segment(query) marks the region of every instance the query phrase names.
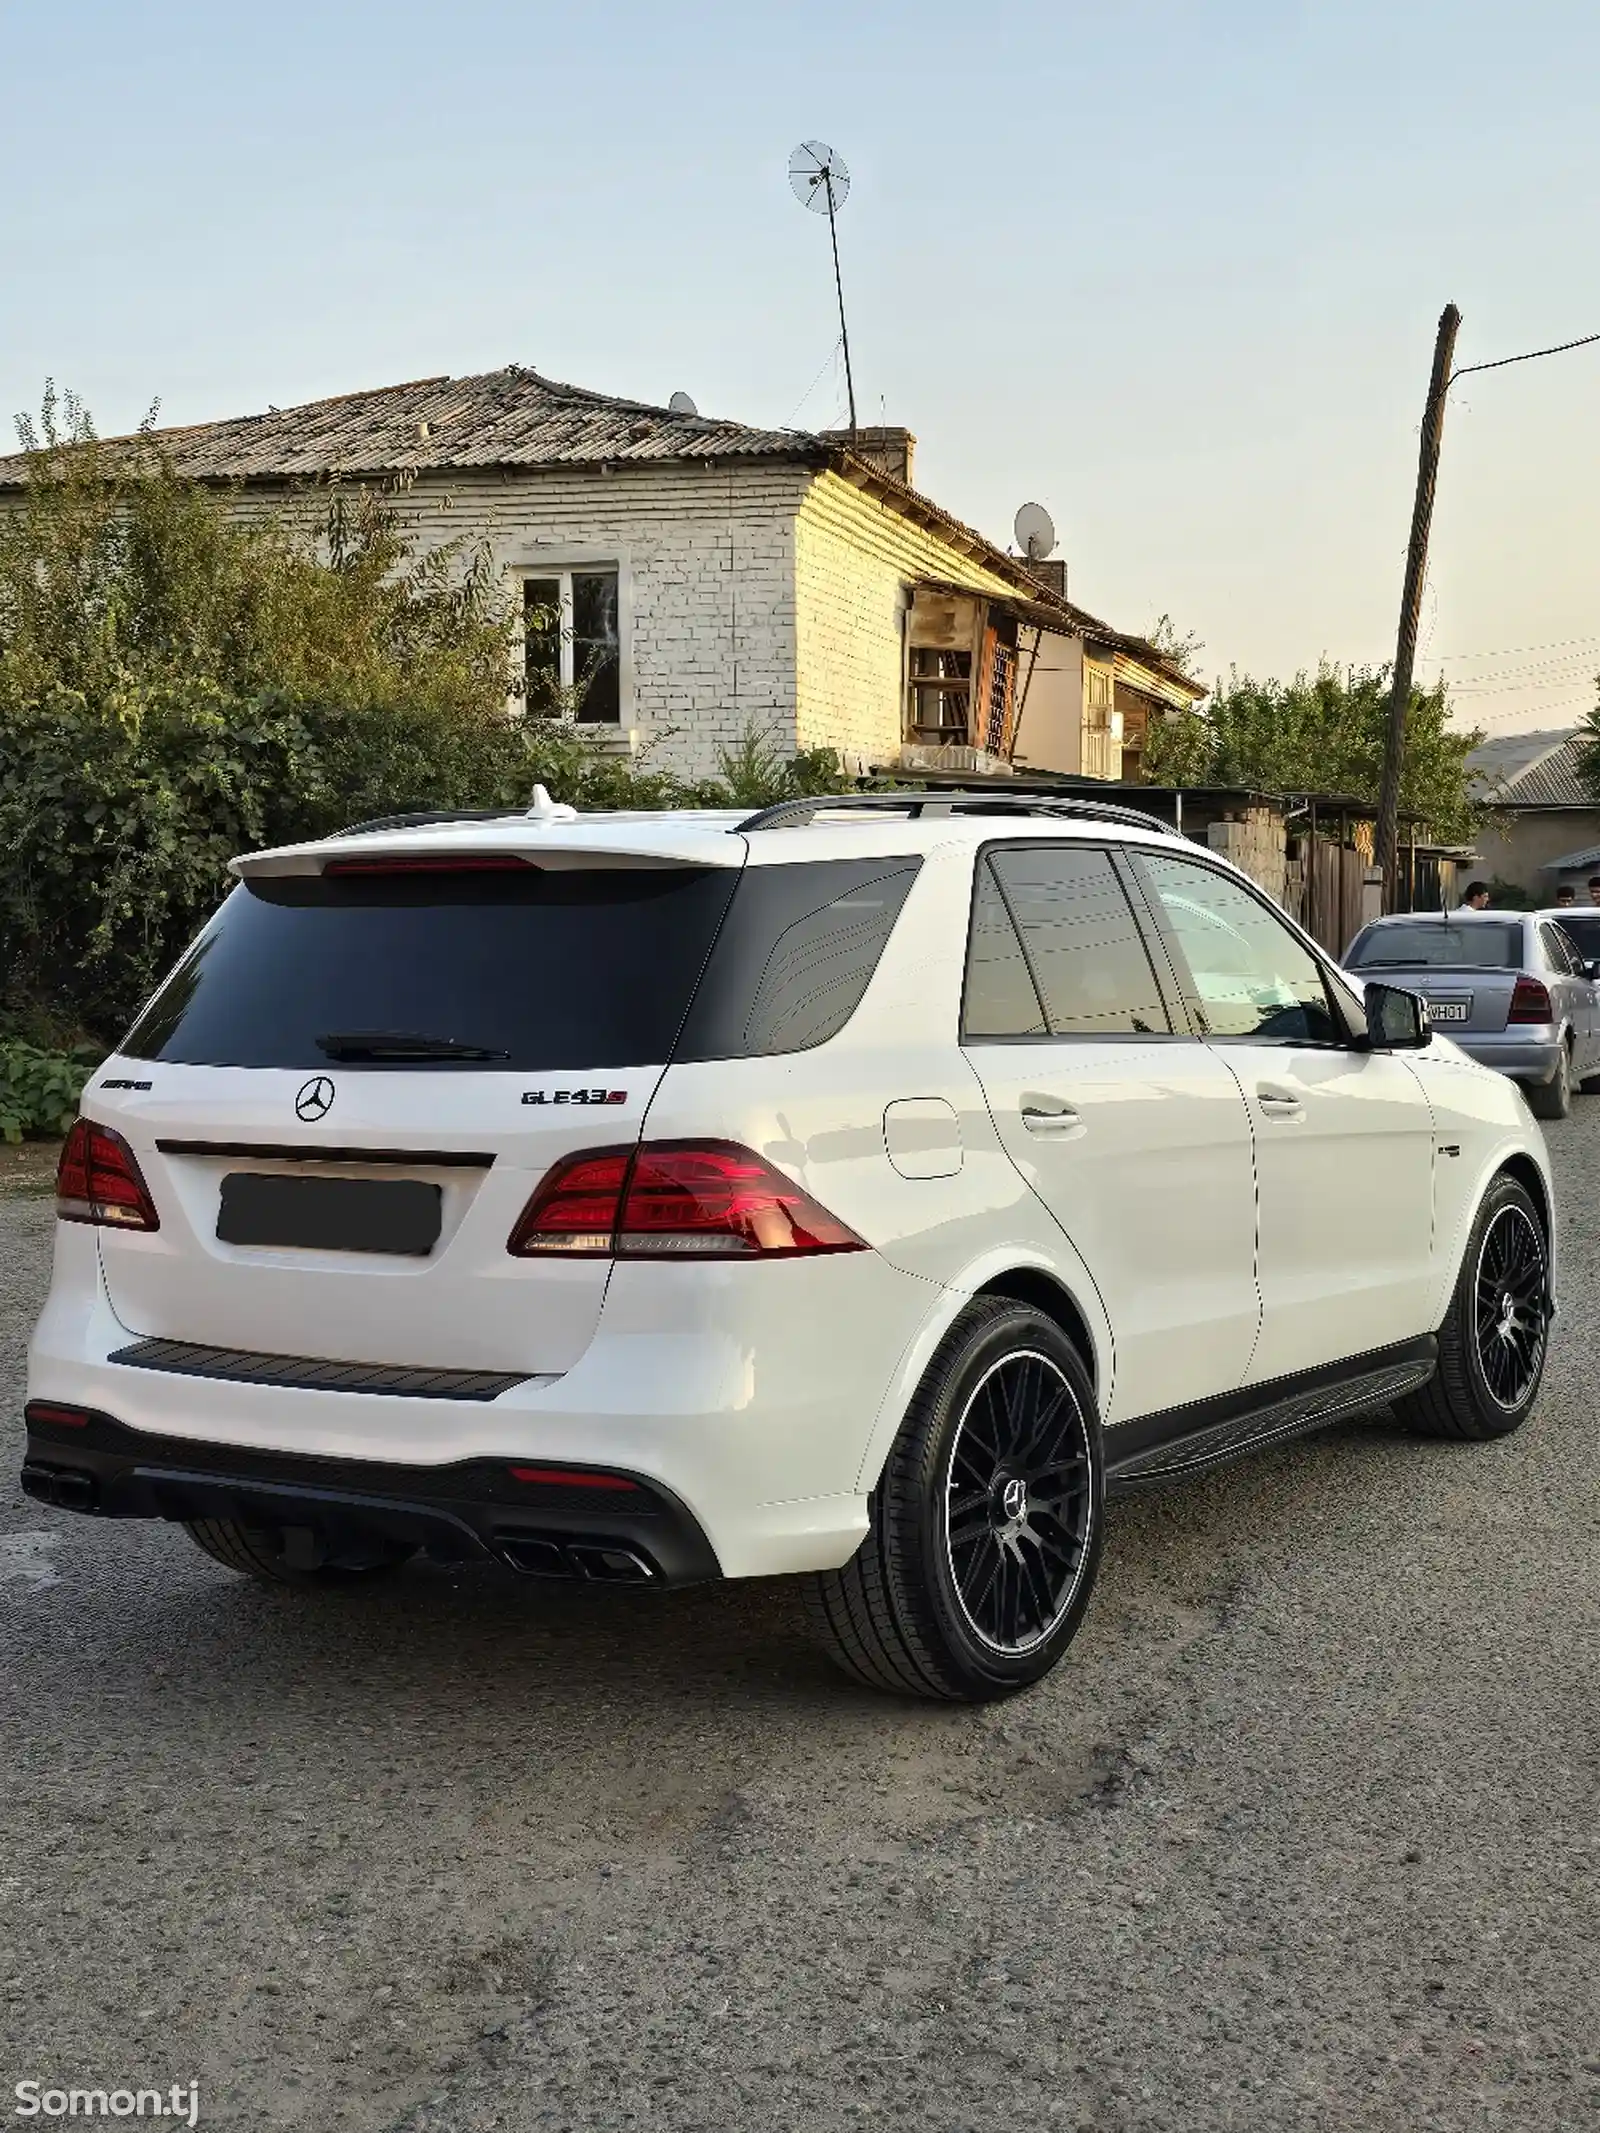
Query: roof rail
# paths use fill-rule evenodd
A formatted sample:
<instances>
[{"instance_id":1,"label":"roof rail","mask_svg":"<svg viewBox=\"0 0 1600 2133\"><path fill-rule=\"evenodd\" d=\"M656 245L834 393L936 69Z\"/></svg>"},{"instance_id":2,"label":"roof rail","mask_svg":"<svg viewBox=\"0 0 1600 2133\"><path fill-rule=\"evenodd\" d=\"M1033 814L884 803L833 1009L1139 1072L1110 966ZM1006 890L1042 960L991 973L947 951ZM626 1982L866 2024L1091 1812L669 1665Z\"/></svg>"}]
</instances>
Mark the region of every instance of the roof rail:
<instances>
[{"instance_id":1,"label":"roof rail","mask_svg":"<svg viewBox=\"0 0 1600 2133\"><path fill-rule=\"evenodd\" d=\"M786 800L760 810L733 826L738 833L809 824L820 811L909 812L915 820L931 816L1025 813L1115 823L1174 835L1171 825L1148 813L1115 803L1039 789L1013 793L981 788L948 787L935 790L920 789L814 796Z\"/></svg>"}]
</instances>

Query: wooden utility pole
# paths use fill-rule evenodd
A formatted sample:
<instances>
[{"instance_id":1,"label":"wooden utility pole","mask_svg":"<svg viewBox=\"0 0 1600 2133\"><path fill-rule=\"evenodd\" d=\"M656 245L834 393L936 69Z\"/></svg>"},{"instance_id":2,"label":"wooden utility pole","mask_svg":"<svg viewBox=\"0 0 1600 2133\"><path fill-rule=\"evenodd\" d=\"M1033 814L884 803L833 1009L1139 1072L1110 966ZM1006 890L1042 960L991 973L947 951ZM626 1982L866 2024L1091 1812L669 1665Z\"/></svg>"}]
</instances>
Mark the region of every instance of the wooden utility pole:
<instances>
[{"instance_id":1,"label":"wooden utility pole","mask_svg":"<svg viewBox=\"0 0 1600 2133\"><path fill-rule=\"evenodd\" d=\"M1440 317L1422 429L1417 480L1391 691L1375 841L1375 859L1384 876L1384 908L1392 912L1399 904L1398 813L1406 727L1447 396L1461 315L1454 304L1448 304Z\"/></svg>"}]
</instances>

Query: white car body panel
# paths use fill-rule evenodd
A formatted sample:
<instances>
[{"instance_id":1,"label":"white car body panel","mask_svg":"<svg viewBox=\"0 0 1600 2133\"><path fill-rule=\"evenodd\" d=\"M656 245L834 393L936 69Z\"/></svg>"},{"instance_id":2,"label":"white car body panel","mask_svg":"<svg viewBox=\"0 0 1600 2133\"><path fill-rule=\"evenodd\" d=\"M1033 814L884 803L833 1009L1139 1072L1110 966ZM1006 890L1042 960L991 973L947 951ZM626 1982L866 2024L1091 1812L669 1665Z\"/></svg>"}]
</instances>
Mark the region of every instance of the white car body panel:
<instances>
[{"instance_id":1,"label":"white car body panel","mask_svg":"<svg viewBox=\"0 0 1600 2133\"><path fill-rule=\"evenodd\" d=\"M333 855L537 850L544 864L752 866L917 854L922 866L859 1005L841 1031L809 1050L591 1071L327 1069L335 1105L311 1125L295 1119L295 1096L313 1070L181 1065L117 1055L94 1077L82 1110L127 1137L162 1218L156 1234L60 1225L53 1286L30 1353L30 1398L83 1405L154 1437L415 1469L482 1457L610 1466L659 1482L694 1514L728 1577L837 1566L859 1545L883 1463L940 1342L974 1292L1036 1282L1082 1330L1107 1430L1429 1333L1440 1323L1482 1191L1508 1161L1549 1182L1542 1140L1513 1086L1442 1041L1408 1056L1210 1039L959 1041L966 940L977 854L1009 835L1154 845L1156 833L1095 821L854 819L734 836L735 815L525 825L513 820L378 833L241 859L238 873L313 873ZM550 1163L578 1151L633 1143L719 1139L751 1148L865 1240L867 1250L781 1261L512 1258L506 1239ZM170 1140L341 1151L325 1175L396 1175L361 1150L494 1155L491 1167L402 1165L444 1190L444 1229L428 1258L230 1247L215 1236L221 1177L242 1168L286 1168L271 1154L161 1152ZM282 1356L525 1374L496 1398L474 1401L296 1389L175 1374L108 1360L131 1341L155 1336ZM1022 1122L1030 1094L1076 1111L1060 1131L1031 1132ZM618 1103L523 1104L538 1088L622 1091Z\"/></svg>"}]
</instances>

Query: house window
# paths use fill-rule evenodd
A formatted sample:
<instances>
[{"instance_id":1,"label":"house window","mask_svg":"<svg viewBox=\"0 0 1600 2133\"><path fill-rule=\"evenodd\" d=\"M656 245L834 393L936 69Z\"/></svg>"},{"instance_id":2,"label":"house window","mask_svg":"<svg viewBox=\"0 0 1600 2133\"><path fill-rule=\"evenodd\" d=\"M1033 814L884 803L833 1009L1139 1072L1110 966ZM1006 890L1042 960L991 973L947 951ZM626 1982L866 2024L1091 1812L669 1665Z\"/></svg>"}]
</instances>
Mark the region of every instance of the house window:
<instances>
[{"instance_id":1,"label":"house window","mask_svg":"<svg viewBox=\"0 0 1600 2133\"><path fill-rule=\"evenodd\" d=\"M621 714L618 570L601 566L552 571L524 579L525 664L528 711L536 716L572 716L582 723L619 725Z\"/></svg>"},{"instance_id":2,"label":"house window","mask_svg":"<svg viewBox=\"0 0 1600 2133\"><path fill-rule=\"evenodd\" d=\"M910 653L911 728L915 735L946 743L965 744L969 733L972 656L971 650L947 650L925 645L914 645Z\"/></svg>"}]
</instances>

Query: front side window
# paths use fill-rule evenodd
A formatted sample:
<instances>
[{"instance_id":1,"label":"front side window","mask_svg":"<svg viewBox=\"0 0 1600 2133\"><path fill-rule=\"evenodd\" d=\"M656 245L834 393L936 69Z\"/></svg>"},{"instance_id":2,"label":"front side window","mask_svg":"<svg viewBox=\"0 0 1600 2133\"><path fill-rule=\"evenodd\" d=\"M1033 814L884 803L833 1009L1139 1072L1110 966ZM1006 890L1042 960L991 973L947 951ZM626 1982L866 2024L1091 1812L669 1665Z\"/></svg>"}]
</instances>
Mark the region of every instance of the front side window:
<instances>
[{"instance_id":1,"label":"front side window","mask_svg":"<svg viewBox=\"0 0 1600 2133\"><path fill-rule=\"evenodd\" d=\"M994 850L980 862L969 951L965 1029L968 1037L1166 1035L1172 1026L1130 903L1106 851L1052 846Z\"/></svg>"},{"instance_id":2,"label":"front side window","mask_svg":"<svg viewBox=\"0 0 1600 2133\"><path fill-rule=\"evenodd\" d=\"M1208 1035L1331 1044L1340 1040L1319 963L1271 908L1232 880L1207 867L1147 851L1139 861L1189 975L1191 997Z\"/></svg>"},{"instance_id":3,"label":"front side window","mask_svg":"<svg viewBox=\"0 0 1600 2133\"><path fill-rule=\"evenodd\" d=\"M528 710L536 716L570 716L585 724L619 724L621 719L619 575L615 567L597 566L552 571L523 579L525 670Z\"/></svg>"}]
</instances>

